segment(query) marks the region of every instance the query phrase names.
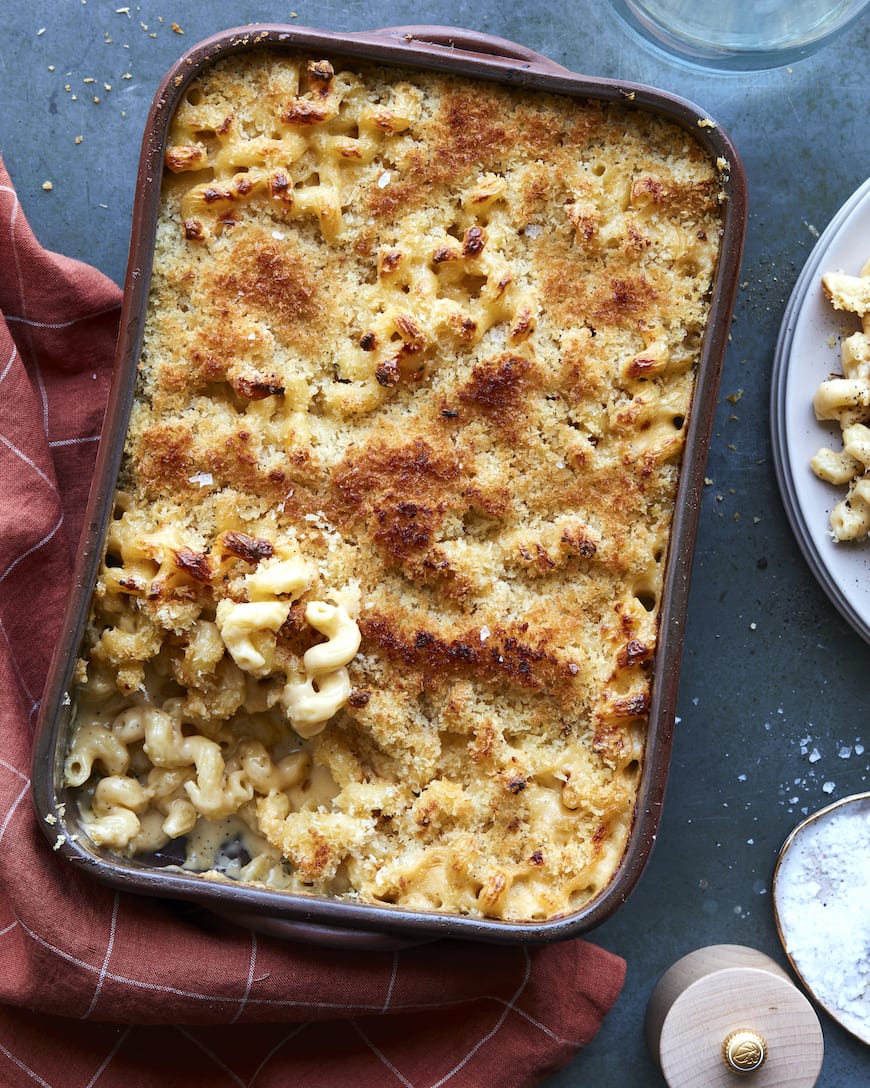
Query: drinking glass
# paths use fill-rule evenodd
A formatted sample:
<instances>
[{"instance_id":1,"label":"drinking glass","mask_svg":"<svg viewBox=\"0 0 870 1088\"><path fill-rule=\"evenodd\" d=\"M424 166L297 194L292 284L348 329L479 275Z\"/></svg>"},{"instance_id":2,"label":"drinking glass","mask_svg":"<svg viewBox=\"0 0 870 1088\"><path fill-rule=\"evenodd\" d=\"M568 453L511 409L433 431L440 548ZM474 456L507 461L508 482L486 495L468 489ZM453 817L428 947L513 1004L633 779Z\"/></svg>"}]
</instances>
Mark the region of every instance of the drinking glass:
<instances>
[{"instance_id":1,"label":"drinking glass","mask_svg":"<svg viewBox=\"0 0 870 1088\"><path fill-rule=\"evenodd\" d=\"M610 0L611 6L624 22L650 42L689 62L717 68L745 70L779 67L810 55L835 36L844 32L866 11L870 0Z\"/></svg>"}]
</instances>

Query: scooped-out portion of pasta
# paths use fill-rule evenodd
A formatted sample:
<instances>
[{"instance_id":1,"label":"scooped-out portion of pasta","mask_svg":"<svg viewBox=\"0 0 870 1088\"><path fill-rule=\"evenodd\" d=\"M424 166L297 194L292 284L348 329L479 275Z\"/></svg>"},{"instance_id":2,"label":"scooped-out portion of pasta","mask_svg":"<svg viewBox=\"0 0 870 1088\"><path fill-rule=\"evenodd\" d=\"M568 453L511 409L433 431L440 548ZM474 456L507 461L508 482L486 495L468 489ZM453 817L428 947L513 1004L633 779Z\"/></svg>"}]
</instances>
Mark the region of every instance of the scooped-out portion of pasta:
<instances>
[{"instance_id":1,"label":"scooped-out portion of pasta","mask_svg":"<svg viewBox=\"0 0 870 1088\"><path fill-rule=\"evenodd\" d=\"M689 131L633 106L550 95L448 75L265 51L219 59L188 87L171 127L138 382L107 546L77 675L76 720L65 767L93 843L125 856L157 854L193 871L302 893L514 921L542 920L579 909L608 884L625 850L643 765L662 585L685 435L721 240L723 171Z\"/></svg>"}]
</instances>

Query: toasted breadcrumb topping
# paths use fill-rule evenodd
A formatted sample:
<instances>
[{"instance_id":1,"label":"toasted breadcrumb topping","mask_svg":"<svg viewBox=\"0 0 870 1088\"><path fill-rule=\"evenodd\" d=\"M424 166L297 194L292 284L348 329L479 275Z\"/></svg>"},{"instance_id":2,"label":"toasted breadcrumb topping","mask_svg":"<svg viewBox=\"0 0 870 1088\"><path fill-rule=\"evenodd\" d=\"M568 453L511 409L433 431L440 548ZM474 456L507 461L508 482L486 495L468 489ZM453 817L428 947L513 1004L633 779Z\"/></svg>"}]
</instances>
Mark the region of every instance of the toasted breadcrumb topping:
<instances>
[{"instance_id":1,"label":"toasted breadcrumb topping","mask_svg":"<svg viewBox=\"0 0 870 1088\"><path fill-rule=\"evenodd\" d=\"M633 105L566 98L455 77L261 52L218 61L187 89L171 128L138 385L105 562L96 595L67 776L80 785L91 836L125 853L147 852L187 835L189 864L294 891L521 921L545 919L579 909L607 885L623 856L643 763L661 589L695 371L705 329L721 234L721 172L692 134ZM327 644L305 616L313 601L344 610L340 636L352 657L327 653L328 672L305 672L309 651ZM304 680L313 696L337 703L315 733L295 727L286 687ZM248 844L233 863L223 847L233 834ZM200 849L208 826L222 828L212 851Z\"/></svg>"}]
</instances>

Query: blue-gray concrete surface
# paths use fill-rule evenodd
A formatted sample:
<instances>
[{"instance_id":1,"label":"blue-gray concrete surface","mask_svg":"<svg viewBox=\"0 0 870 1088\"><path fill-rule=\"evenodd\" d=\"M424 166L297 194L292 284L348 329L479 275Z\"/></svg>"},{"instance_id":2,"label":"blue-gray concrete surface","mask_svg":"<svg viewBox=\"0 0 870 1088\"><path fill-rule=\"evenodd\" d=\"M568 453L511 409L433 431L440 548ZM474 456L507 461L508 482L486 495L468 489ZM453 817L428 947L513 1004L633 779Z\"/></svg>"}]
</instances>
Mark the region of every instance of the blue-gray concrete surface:
<instances>
[{"instance_id":1,"label":"blue-gray concrete surface","mask_svg":"<svg viewBox=\"0 0 870 1088\"><path fill-rule=\"evenodd\" d=\"M653 857L631 899L590 937L628 960L626 986L597 1038L546 1088L659 1088L664 1082L646 1051L642 1028L647 999L659 976L683 954L707 944L732 943L755 947L787 965L775 931L770 882L779 846L802 816L842 796L870 789L870 761L854 745L870 746L866 709L870 651L828 602L802 558L785 518L774 475L768 418L772 359L784 305L818 234L843 202L870 174L868 40L870 13L848 35L789 67L741 75L697 70L657 53L632 37L601 2L514 4L506 0L431 0L425 8L410 0L336 0L215 4L194 0L149 0L124 6L117 0L0 0L1 151L31 225L44 246L94 264L121 284L124 275L136 165L145 114L159 79L182 51L213 32L257 20L350 31L427 22L475 29L519 41L577 72L650 84L692 99L731 134L745 163L750 191L750 218L745 257L707 474L692 584L676 737L664 815ZM870 1052L821 1012L826 1050L819 1088L856 1088L870 1084Z\"/></svg>"}]
</instances>

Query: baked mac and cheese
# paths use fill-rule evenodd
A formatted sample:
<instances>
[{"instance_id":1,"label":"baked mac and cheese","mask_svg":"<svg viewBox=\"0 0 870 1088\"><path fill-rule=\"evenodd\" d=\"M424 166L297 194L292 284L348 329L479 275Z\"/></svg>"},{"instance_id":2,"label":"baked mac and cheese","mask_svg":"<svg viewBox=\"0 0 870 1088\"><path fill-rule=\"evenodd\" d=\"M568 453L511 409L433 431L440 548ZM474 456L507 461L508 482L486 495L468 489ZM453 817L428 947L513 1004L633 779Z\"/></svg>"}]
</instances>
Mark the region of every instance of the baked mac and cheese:
<instances>
[{"instance_id":1,"label":"baked mac and cheese","mask_svg":"<svg viewBox=\"0 0 870 1088\"><path fill-rule=\"evenodd\" d=\"M846 487L846 496L832 507L829 523L833 539L840 542L864 539L870 532L870 380L870 261L857 276L839 272L828 272L822 276L822 289L835 310L852 313L860 319L861 327L843 338L841 344L842 375L832 376L818 385L813 400L815 416L819 421L835 421L841 429L842 444L840 450L821 447L811 460L811 468L818 477L839 487Z\"/></svg>"},{"instance_id":2,"label":"baked mac and cheese","mask_svg":"<svg viewBox=\"0 0 870 1088\"><path fill-rule=\"evenodd\" d=\"M189 868L292 891L511 920L540 920L576 910L607 885L625 849L643 763L661 590L686 424L721 238L721 177L691 133L641 110L363 63L259 54L221 59L190 85L172 123L138 383L108 540L78 677L77 719L65 770L94 842L126 855L160 852Z\"/></svg>"}]
</instances>

